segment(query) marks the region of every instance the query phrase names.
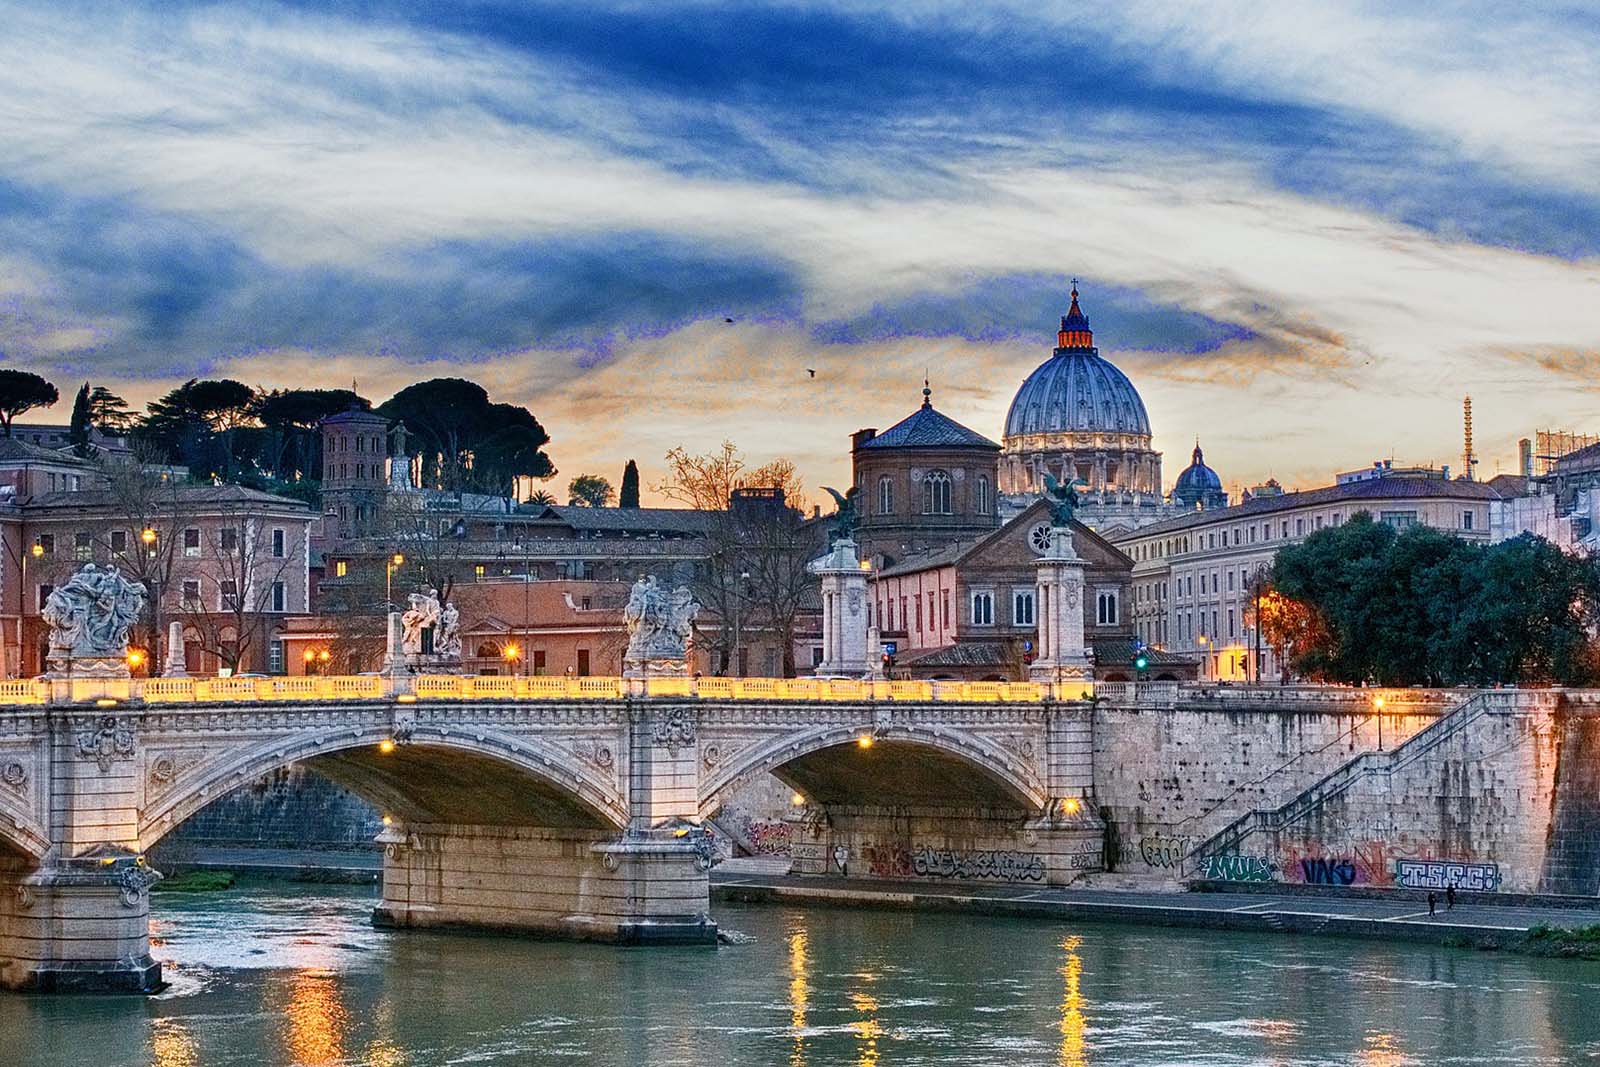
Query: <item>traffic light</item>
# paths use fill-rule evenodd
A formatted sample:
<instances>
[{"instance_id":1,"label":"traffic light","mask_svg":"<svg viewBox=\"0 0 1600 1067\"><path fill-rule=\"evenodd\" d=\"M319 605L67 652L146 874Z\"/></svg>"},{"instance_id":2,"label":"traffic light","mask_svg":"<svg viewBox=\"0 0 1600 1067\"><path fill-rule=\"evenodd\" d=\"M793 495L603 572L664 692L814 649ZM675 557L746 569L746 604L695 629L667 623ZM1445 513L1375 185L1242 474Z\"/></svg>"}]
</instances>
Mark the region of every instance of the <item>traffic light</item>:
<instances>
[{"instance_id":1,"label":"traffic light","mask_svg":"<svg viewBox=\"0 0 1600 1067\"><path fill-rule=\"evenodd\" d=\"M1148 668L1149 664L1149 657L1147 651L1141 650L1136 654L1134 665L1137 670L1142 672Z\"/></svg>"},{"instance_id":2,"label":"traffic light","mask_svg":"<svg viewBox=\"0 0 1600 1067\"><path fill-rule=\"evenodd\" d=\"M894 667L894 655L889 652L883 652L881 658L884 675L887 677Z\"/></svg>"}]
</instances>

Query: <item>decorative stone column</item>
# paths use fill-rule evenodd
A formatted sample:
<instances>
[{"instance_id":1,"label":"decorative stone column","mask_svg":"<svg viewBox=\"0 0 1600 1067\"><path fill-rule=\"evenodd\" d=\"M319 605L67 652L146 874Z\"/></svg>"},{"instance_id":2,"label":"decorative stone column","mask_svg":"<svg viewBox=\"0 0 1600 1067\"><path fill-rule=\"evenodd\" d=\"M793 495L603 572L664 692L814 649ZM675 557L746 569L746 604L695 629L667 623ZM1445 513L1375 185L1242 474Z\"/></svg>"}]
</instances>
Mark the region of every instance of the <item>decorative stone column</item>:
<instances>
[{"instance_id":1,"label":"decorative stone column","mask_svg":"<svg viewBox=\"0 0 1600 1067\"><path fill-rule=\"evenodd\" d=\"M1086 644L1084 616L1084 571L1087 564L1074 550L1070 528L1052 526L1048 551L1035 561L1039 656L1030 666L1029 679L1040 682L1090 682L1093 675L1092 655Z\"/></svg>"},{"instance_id":2,"label":"decorative stone column","mask_svg":"<svg viewBox=\"0 0 1600 1067\"><path fill-rule=\"evenodd\" d=\"M828 553L809 564L808 569L821 578L823 659L813 673L818 678L861 678L871 675L875 665L867 621L867 581L869 573L857 557L857 545L847 537L834 542Z\"/></svg>"},{"instance_id":3,"label":"decorative stone column","mask_svg":"<svg viewBox=\"0 0 1600 1067\"><path fill-rule=\"evenodd\" d=\"M179 621L172 621L168 626L167 649L162 669L162 676L170 678L182 678L188 676L186 661L183 624Z\"/></svg>"}]
</instances>

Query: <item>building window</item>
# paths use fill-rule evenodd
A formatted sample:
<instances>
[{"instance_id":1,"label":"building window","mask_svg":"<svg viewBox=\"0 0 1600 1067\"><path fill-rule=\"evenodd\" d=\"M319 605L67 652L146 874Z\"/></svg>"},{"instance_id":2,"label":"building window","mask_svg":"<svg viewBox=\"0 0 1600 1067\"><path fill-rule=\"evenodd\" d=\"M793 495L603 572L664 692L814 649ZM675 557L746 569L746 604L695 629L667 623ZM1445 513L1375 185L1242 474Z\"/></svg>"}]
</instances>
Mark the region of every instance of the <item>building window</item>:
<instances>
[{"instance_id":1,"label":"building window","mask_svg":"<svg viewBox=\"0 0 1600 1067\"><path fill-rule=\"evenodd\" d=\"M282 612L286 610L286 587L284 581L276 581L272 583L271 592L272 612Z\"/></svg>"},{"instance_id":2,"label":"building window","mask_svg":"<svg viewBox=\"0 0 1600 1067\"><path fill-rule=\"evenodd\" d=\"M881 476L878 483L878 512L885 515L893 513L893 491L892 480L887 476Z\"/></svg>"},{"instance_id":3,"label":"building window","mask_svg":"<svg viewBox=\"0 0 1600 1067\"><path fill-rule=\"evenodd\" d=\"M334 562L334 577L341 578L348 576L348 561L344 560L338 560Z\"/></svg>"},{"instance_id":4,"label":"building window","mask_svg":"<svg viewBox=\"0 0 1600 1067\"><path fill-rule=\"evenodd\" d=\"M924 493L924 514L947 515L951 513L951 482L948 473L942 470L933 470L926 474L923 485Z\"/></svg>"},{"instance_id":5,"label":"building window","mask_svg":"<svg viewBox=\"0 0 1600 1067\"><path fill-rule=\"evenodd\" d=\"M1295 521L1295 533L1297 537L1305 535L1305 522L1304 518L1297 518Z\"/></svg>"},{"instance_id":6,"label":"building window","mask_svg":"<svg viewBox=\"0 0 1600 1067\"><path fill-rule=\"evenodd\" d=\"M185 579L182 584L182 600L185 607L193 608L199 605L201 595L200 590L200 581L196 579Z\"/></svg>"},{"instance_id":7,"label":"building window","mask_svg":"<svg viewBox=\"0 0 1600 1067\"><path fill-rule=\"evenodd\" d=\"M1035 626L1034 594L1033 590L1019 590L1014 592L1013 607L1013 625L1019 627Z\"/></svg>"},{"instance_id":8,"label":"building window","mask_svg":"<svg viewBox=\"0 0 1600 1067\"><path fill-rule=\"evenodd\" d=\"M1470 531L1474 529L1474 513L1469 510L1462 512L1462 521L1461 525L1463 530Z\"/></svg>"},{"instance_id":9,"label":"building window","mask_svg":"<svg viewBox=\"0 0 1600 1067\"><path fill-rule=\"evenodd\" d=\"M1097 599L1097 624L1103 626L1116 625L1118 621L1118 613L1117 592L1110 590L1098 592Z\"/></svg>"},{"instance_id":10,"label":"building window","mask_svg":"<svg viewBox=\"0 0 1600 1067\"><path fill-rule=\"evenodd\" d=\"M74 534L74 553L76 560L87 561L93 559L93 534L87 531L79 531Z\"/></svg>"},{"instance_id":11,"label":"building window","mask_svg":"<svg viewBox=\"0 0 1600 1067\"><path fill-rule=\"evenodd\" d=\"M201 540L199 528L190 527L183 530L182 537L184 557L198 557L201 553Z\"/></svg>"},{"instance_id":12,"label":"building window","mask_svg":"<svg viewBox=\"0 0 1600 1067\"><path fill-rule=\"evenodd\" d=\"M942 610L943 628L948 629L950 625L950 595L948 589L942 593Z\"/></svg>"},{"instance_id":13,"label":"building window","mask_svg":"<svg viewBox=\"0 0 1600 1067\"><path fill-rule=\"evenodd\" d=\"M976 481L975 494L975 513L979 515L988 515L991 509L989 499L989 482L986 476L979 476Z\"/></svg>"},{"instance_id":14,"label":"building window","mask_svg":"<svg viewBox=\"0 0 1600 1067\"><path fill-rule=\"evenodd\" d=\"M577 668L576 673L580 676L588 676L590 672L590 650L585 648L581 648L577 650Z\"/></svg>"},{"instance_id":15,"label":"building window","mask_svg":"<svg viewBox=\"0 0 1600 1067\"><path fill-rule=\"evenodd\" d=\"M42 556L53 556L55 551L55 538L53 534L46 533L38 535L36 542L40 547Z\"/></svg>"},{"instance_id":16,"label":"building window","mask_svg":"<svg viewBox=\"0 0 1600 1067\"><path fill-rule=\"evenodd\" d=\"M1380 511L1380 521L1387 524L1396 529L1405 529L1417 525L1419 514L1415 511Z\"/></svg>"},{"instance_id":17,"label":"building window","mask_svg":"<svg viewBox=\"0 0 1600 1067\"><path fill-rule=\"evenodd\" d=\"M1235 616L1234 609L1230 608L1227 610L1228 636L1231 640L1236 635Z\"/></svg>"},{"instance_id":18,"label":"building window","mask_svg":"<svg viewBox=\"0 0 1600 1067\"><path fill-rule=\"evenodd\" d=\"M546 652L542 649L538 649L533 651L533 657L532 666L536 674L543 674L546 667Z\"/></svg>"},{"instance_id":19,"label":"building window","mask_svg":"<svg viewBox=\"0 0 1600 1067\"><path fill-rule=\"evenodd\" d=\"M42 611L48 599L54 588L52 584L41 584L38 586L37 609Z\"/></svg>"},{"instance_id":20,"label":"building window","mask_svg":"<svg viewBox=\"0 0 1600 1067\"><path fill-rule=\"evenodd\" d=\"M223 610L233 610L238 607L239 598L237 581L231 579L223 579L219 583L220 602Z\"/></svg>"},{"instance_id":21,"label":"building window","mask_svg":"<svg viewBox=\"0 0 1600 1067\"><path fill-rule=\"evenodd\" d=\"M232 554L237 553L240 541L238 528L228 526L220 529L220 548L223 553Z\"/></svg>"},{"instance_id":22,"label":"building window","mask_svg":"<svg viewBox=\"0 0 1600 1067\"><path fill-rule=\"evenodd\" d=\"M283 558L286 553L286 545L285 530L281 528L276 528L272 530L271 547L271 553L274 558Z\"/></svg>"},{"instance_id":23,"label":"building window","mask_svg":"<svg viewBox=\"0 0 1600 1067\"><path fill-rule=\"evenodd\" d=\"M971 602L971 621L973 625L986 626L993 625L993 597L991 592L973 592Z\"/></svg>"},{"instance_id":24,"label":"building window","mask_svg":"<svg viewBox=\"0 0 1600 1067\"><path fill-rule=\"evenodd\" d=\"M109 537L109 545L112 552L117 553L125 553L127 548L127 531L121 530L115 530L110 532Z\"/></svg>"},{"instance_id":25,"label":"building window","mask_svg":"<svg viewBox=\"0 0 1600 1067\"><path fill-rule=\"evenodd\" d=\"M283 674L285 670L285 655L284 642L280 640L272 640L268 646L268 672L274 674Z\"/></svg>"}]
</instances>

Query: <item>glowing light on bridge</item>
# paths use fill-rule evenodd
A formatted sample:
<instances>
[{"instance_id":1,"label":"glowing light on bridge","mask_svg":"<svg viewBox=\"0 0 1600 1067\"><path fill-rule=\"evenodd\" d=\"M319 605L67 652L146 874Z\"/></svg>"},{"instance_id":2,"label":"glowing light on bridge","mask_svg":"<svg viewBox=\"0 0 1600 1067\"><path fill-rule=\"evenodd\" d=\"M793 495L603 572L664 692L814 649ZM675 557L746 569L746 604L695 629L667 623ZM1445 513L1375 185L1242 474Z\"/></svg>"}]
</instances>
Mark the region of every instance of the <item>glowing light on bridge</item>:
<instances>
[{"instance_id":1,"label":"glowing light on bridge","mask_svg":"<svg viewBox=\"0 0 1600 1067\"><path fill-rule=\"evenodd\" d=\"M378 743L378 748L381 753L387 754L391 753L395 750L396 744L394 740L390 738L384 738Z\"/></svg>"},{"instance_id":2,"label":"glowing light on bridge","mask_svg":"<svg viewBox=\"0 0 1600 1067\"><path fill-rule=\"evenodd\" d=\"M856 744L863 749L869 749L874 743L874 739L869 733L856 737Z\"/></svg>"}]
</instances>

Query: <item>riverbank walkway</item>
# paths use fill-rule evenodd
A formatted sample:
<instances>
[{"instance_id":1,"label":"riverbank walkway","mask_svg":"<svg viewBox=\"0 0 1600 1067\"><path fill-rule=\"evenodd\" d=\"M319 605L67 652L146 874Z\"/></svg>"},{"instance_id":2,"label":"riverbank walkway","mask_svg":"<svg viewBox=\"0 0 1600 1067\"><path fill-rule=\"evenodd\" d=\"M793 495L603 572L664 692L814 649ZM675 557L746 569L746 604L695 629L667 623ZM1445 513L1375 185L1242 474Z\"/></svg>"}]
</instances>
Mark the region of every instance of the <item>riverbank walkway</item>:
<instances>
[{"instance_id":1,"label":"riverbank walkway","mask_svg":"<svg viewBox=\"0 0 1600 1067\"><path fill-rule=\"evenodd\" d=\"M712 901L914 909L985 915L1275 933L1321 934L1501 948L1539 924L1576 929L1600 922L1600 900L1565 900L1560 903L1495 902L1481 894L1462 894L1454 909L1447 909L1441 892L1435 914L1430 915L1425 898L1413 899L1409 891L1382 897L1260 892L1203 892L1063 888L1009 884L939 886L923 881L888 881L790 876L736 864L730 868L718 867L711 874Z\"/></svg>"}]
</instances>

